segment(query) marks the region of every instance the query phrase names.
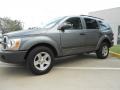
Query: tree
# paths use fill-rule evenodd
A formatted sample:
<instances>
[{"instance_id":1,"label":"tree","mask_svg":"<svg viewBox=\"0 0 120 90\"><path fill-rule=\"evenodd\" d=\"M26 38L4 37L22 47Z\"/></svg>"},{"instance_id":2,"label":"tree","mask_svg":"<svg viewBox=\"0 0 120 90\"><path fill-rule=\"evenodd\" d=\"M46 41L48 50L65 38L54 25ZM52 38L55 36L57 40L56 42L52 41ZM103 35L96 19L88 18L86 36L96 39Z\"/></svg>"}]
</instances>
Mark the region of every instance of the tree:
<instances>
[{"instance_id":1,"label":"tree","mask_svg":"<svg viewBox=\"0 0 120 90\"><path fill-rule=\"evenodd\" d=\"M7 33L8 32L22 30L23 28L23 26L21 22L17 20L12 20L8 18L0 18L0 28L3 33Z\"/></svg>"}]
</instances>

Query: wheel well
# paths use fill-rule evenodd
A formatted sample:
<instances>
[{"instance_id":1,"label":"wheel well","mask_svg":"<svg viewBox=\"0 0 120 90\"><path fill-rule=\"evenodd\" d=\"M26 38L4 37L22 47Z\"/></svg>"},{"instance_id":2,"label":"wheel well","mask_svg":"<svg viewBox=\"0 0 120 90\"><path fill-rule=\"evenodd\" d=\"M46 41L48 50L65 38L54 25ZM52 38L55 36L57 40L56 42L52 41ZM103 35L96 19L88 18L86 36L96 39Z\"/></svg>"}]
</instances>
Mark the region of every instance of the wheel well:
<instances>
[{"instance_id":1,"label":"wheel well","mask_svg":"<svg viewBox=\"0 0 120 90\"><path fill-rule=\"evenodd\" d=\"M27 52L24 58L26 59L30 51L39 46L44 46L50 48L53 52L56 58L57 56L58 55L56 50L52 45L44 43L39 43L41 44L37 44L31 47Z\"/></svg>"},{"instance_id":2,"label":"wheel well","mask_svg":"<svg viewBox=\"0 0 120 90\"><path fill-rule=\"evenodd\" d=\"M108 39L104 39L102 42L102 43L105 42L107 43L110 48L111 46L111 44L109 40Z\"/></svg>"}]
</instances>

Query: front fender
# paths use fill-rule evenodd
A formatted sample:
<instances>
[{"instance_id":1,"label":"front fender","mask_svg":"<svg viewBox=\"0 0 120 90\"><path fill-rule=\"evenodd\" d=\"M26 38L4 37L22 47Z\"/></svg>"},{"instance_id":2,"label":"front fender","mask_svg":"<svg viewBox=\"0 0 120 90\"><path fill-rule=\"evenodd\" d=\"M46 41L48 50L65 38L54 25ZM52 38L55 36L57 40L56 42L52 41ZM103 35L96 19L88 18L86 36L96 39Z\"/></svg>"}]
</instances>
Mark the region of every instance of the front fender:
<instances>
[{"instance_id":1,"label":"front fender","mask_svg":"<svg viewBox=\"0 0 120 90\"><path fill-rule=\"evenodd\" d=\"M60 46L57 41L56 41L49 37L45 36L38 36L36 37L27 37L23 39L22 40L21 46L20 46L19 50L28 50L35 45L43 43L48 44L54 47L56 50L59 56L61 53L61 51Z\"/></svg>"}]
</instances>

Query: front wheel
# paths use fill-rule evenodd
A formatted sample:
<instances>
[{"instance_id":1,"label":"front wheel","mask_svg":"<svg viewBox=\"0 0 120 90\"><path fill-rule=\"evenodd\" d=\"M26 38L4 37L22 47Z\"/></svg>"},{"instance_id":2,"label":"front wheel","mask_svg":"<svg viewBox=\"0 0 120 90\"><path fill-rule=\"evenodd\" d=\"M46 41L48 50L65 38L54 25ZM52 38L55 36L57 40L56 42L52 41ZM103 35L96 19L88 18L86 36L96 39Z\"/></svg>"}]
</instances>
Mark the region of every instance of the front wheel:
<instances>
[{"instance_id":1,"label":"front wheel","mask_svg":"<svg viewBox=\"0 0 120 90\"><path fill-rule=\"evenodd\" d=\"M97 57L101 59L104 59L108 57L109 53L109 47L107 43L102 43L100 47L96 52Z\"/></svg>"},{"instance_id":2,"label":"front wheel","mask_svg":"<svg viewBox=\"0 0 120 90\"><path fill-rule=\"evenodd\" d=\"M33 74L40 75L48 73L51 69L53 67L54 57L52 50L46 47L42 46L38 47L37 47L32 50L29 54L27 58L27 65L30 70Z\"/></svg>"}]
</instances>

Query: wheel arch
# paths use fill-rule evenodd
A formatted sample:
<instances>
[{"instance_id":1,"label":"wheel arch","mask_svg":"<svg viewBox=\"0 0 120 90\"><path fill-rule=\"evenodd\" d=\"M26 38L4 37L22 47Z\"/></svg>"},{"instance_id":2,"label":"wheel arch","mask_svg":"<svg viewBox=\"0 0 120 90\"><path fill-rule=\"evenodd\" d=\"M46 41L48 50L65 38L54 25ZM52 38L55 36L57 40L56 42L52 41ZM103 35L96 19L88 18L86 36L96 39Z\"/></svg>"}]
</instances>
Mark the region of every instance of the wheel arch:
<instances>
[{"instance_id":1,"label":"wheel arch","mask_svg":"<svg viewBox=\"0 0 120 90\"><path fill-rule=\"evenodd\" d=\"M102 43L105 42L107 43L110 48L111 44L110 42L107 38L103 40Z\"/></svg>"},{"instance_id":2,"label":"wheel arch","mask_svg":"<svg viewBox=\"0 0 120 90\"><path fill-rule=\"evenodd\" d=\"M104 37L100 39L97 45L96 50L98 50L101 44L101 43L105 42L108 43L109 49L111 46L111 42L109 38L108 37Z\"/></svg>"},{"instance_id":3,"label":"wheel arch","mask_svg":"<svg viewBox=\"0 0 120 90\"><path fill-rule=\"evenodd\" d=\"M44 46L50 48L53 52L56 58L58 55L58 53L55 47L50 44L46 43L39 43L32 46L32 47L28 49L26 54L24 58L26 59L30 52L32 50L37 47L42 46Z\"/></svg>"}]
</instances>

